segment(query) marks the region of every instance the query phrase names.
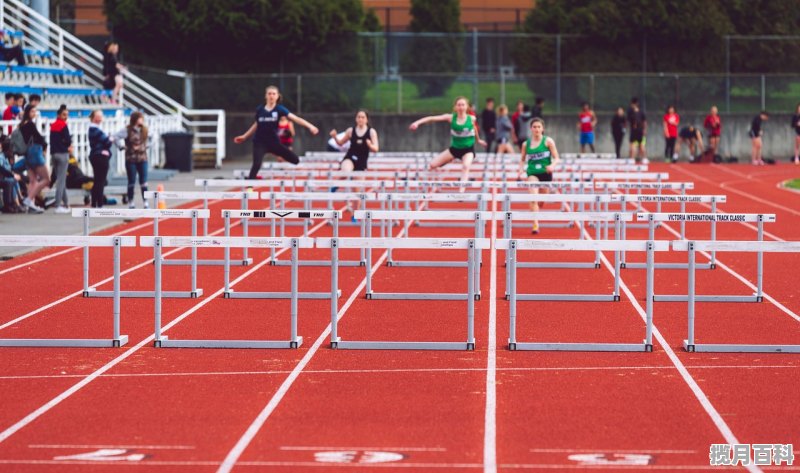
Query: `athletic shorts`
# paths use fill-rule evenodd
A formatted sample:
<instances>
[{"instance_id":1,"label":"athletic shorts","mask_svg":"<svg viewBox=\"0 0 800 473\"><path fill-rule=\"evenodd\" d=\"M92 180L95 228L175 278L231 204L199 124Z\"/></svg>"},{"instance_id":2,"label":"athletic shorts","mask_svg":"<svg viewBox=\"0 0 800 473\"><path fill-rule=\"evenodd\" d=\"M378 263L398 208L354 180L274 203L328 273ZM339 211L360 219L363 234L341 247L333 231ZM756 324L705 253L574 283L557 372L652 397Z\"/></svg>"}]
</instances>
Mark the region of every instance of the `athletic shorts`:
<instances>
[{"instance_id":1,"label":"athletic shorts","mask_svg":"<svg viewBox=\"0 0 800 473\"><path fill-rule=\"evenodd\" d=\"M594 132L581 132L580 135L580 145L593 145L594 143Z\"/></svg>"},{"instance_id":2,"label":"athletic shorts","mask_svg":"<svg viewBox=\"0 0 800 473\"><path fill-rule=\"evenodd\" d=\"M367 171L367 160L363 160L359 159L355 156L351 155L347 155L343 158L342 163L346 160L348 160L352 162L354 166L354 171Z\"/></svg>"},{"instance_id":3,"label":"athletic shorts","mask_svg":"<svg viewBox=\"0 0 800 473\"><path fill-rule=\"evenodd\" d=\"M449 151L454 158L458 160L462 160L465 155L471 153L475 153L474 146L469 148L459 148L449 147Z\"/></svg>"},{"instance_id":4,"label":"athletic shorts","mask_svg":"<svg viewBox=\"0 0 800 473\"><path fill-rule=\"evenodd\" d=\"M757 135L753 130L750 130L748 133L749 137L752 139L759 138L760 136L761 135Z\"/></svg>"},{"instance_id":5,"label":"athletic shorts","mask_svg":"<svg viewBox=\"0 0 800 473\"><path fill-rule=\"evenodd\" d=\"M631 130L629 141L631 143L643 143L644 141L644 136L642 130Z\"/></svg>"},{"instance_id":6,"label":"athletic shorts","mask_svg":"<svg viewBox=\"0 0 800 473\"><path fill-rule=\"evenodd\" d=\"M794 129L796 133L797 136L800 136L800 127L795 127Z\"/></svg>"},{"instance_id":7,"label":"athletic shorts","mask_svg":"<svg viewBox=\"0 0 800 473\"><path fill-rule=\"evenodd\" d=\"M540 183L541 182L552 182L553 180L553 174L551 173L542 173L540 174L528 174L529 178L531 176L536 176Z\"/></svg>"}]
</instances>

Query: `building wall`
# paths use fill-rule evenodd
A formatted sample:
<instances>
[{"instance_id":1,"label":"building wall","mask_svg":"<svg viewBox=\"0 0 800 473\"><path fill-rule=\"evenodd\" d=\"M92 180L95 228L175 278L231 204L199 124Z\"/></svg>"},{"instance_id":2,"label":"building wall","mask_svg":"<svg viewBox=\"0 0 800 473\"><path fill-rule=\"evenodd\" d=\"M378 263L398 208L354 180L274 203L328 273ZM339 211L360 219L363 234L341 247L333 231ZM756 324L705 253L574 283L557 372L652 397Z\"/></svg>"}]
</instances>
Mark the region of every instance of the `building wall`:
<instances>
[{"instance_id":1,"label":"building wall","mask_svg":"<svg viewBox=\"0 0 800 473\"><path fill-rule=\"evenodd\" d=\"M106 36L110 33L107 28L107 19L103 10L103 0L76 0L75 11L75 18L76 22L75 29L75 34L80 37L87 36Z\"/></svg>"},{"instance_id":2,"label":"building wall","mask_svg":"<svg viewBox=\"0 0 800 473\"><path fill-rule=\"evenodd\" d=\"M533 8L534 0L461 0L461 21L469 29L474 27L484 31L507 31L514 30L518 22L524 21L526 14ZM411 0L362 0L365 8L374 10L385 28L388 18L391 31L406 31L411 20L410 9Z\"/></svg>"}]
</instances>

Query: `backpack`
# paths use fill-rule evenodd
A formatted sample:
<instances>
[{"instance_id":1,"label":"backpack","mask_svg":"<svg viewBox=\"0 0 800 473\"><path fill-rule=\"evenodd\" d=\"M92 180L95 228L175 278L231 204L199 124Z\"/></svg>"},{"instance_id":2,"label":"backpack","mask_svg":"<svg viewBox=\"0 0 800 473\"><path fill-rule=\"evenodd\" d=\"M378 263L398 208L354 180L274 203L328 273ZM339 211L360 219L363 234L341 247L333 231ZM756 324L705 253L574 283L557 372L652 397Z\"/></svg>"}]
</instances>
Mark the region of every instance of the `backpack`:
<instances>
[{"instance_id":1,"label":"backpack","mask_svg":"<svg viewBox=\"0 0 800 473\"><path fill-rule=\"evenodd\" d=\"M20 126L17 126L13 131L10 136L11 146L14 154L22 156L26 155L28 146L23 137Z\"/></svg>"}]
</instances>

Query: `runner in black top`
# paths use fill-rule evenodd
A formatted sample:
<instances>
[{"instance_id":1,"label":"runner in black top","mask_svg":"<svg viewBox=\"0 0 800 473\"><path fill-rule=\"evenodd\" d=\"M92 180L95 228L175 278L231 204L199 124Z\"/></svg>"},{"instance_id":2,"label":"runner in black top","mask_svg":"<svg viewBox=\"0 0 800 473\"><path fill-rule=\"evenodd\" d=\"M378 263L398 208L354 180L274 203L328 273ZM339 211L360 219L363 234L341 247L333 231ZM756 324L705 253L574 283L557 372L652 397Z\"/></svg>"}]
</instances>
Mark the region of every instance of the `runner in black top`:
<instances>
[{"instance_id":1,"label":"runner in black top","mask_svg":"<svg viewBox=\"0 0 800 473\"><path fill-rule=\"evenodd\" d=\"M793 161L795 165L800 165L800 104L797 104L795 115L792 115L791 126L794 130L796 134L795 138L794 153L794 159Z\"/></svg>"},{"instance_id":2,"label":"runner in black top","mask_svg":"<svg viewBox=\"0 0 800 473\"><path fill-rule=\"evenodd\" d=\"M330 135L340 146L350 139L350 146L341 163L340 168L343 171L365 171L367 168L368 157L370 152L378 152L379 148L377 132L369 126L367 111L359 110L355 118L356 126L348 128L340 139L337 138L338 133L336 129L331 130Z\"/></svg>"},{"instance_id":3,"label":"runner in black top","mask_svg":"<svg viewBox=\"0 0 800 473\"><path fill-rule=\"evenodd\" d=\"M752 143L752 152L751 163L755 165L763 165L765 164L762 158L762 137L763 133L762 126L762 122L768 120L768 114L765 110L755 116L751 124L751 128L749 133Z\"/></svg>"},{"instance_id":4,"label":"runner in black top","mask_svg":"<svg viewBox=\"0 0 800 473\"><path fill-rule=\"evenodd\" d=\"M253 142L253 163L249 175L249 179L256 179L261 166L264 154L269 153L276 155L281 160L289 162L295 165L299 163L299 159L295 153L281 144L278 134L278 124L280 117L285 116L292 121L307 128L313 136L318 133L318 128L300 117L292 113L285 107L279 104L280 96L278 88L270 85L266 90L266 105L257 109L253 125L244 134L234 138L235 143L240 144L255 135Z\"/></svg>"}]
</instances>

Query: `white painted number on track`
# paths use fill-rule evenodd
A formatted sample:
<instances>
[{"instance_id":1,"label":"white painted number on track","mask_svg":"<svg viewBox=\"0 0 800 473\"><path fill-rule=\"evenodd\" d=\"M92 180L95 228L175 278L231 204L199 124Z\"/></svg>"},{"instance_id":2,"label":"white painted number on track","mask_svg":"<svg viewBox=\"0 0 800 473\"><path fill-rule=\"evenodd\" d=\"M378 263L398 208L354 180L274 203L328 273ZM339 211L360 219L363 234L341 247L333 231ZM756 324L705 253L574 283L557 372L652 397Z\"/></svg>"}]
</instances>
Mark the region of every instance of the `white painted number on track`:
<instances>
[{"instance_id":1,"label":"white painted number on track","mask_svg":"<svg viewBox=\"0 0 800 473\"><path fill-rule=\"evenodd\" d=\"M589 466L594 465L626 465L643 466L651 464L653 459L652 455L642 454L615 454L593 453L591 454L577 454L569 455L568 459L579 463L579 465Z\"/></svg>"},{"instance_id":2,"label":"white painted number on track","mask_svg":"<svg viewBox=\"0 0 800 473\"><path fill-rule=\"evenodd\" d=\"M346 463L351 464L355 463L364 464L369 464L394 462L403 460L406 457L402 454L394 452L368 451L332 451L316 452L314 456L317 462L328 463Z\"/></svg>"},{"instance_id":3,"label":"white painted number on track","mask_svg":"<svg viewBox=\"0 0 800 473\"><path fill-rule=\"evenodd\" d=\"M96 451L72 455L60 456L54 457L54 460L61 461L65 460L84 461L120 461L135 462L140 461L146 458L146 454L128 454L129 450L125 449L100 449Z\"/></svg>"}]
</instances>

